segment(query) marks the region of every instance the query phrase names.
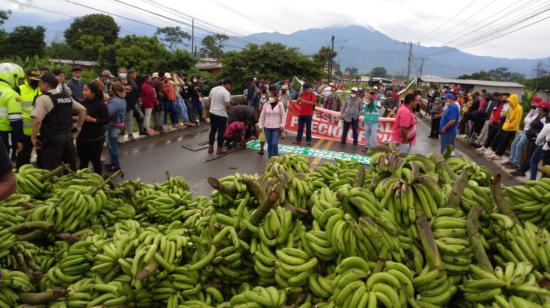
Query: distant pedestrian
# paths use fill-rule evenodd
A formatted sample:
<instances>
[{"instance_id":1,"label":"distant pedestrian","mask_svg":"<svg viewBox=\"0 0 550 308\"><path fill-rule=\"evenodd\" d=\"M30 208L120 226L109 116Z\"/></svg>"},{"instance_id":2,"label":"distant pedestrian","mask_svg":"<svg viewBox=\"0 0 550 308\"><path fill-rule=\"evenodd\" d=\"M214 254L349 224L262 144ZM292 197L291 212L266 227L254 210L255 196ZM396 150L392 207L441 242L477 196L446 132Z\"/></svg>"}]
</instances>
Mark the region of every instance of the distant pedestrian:
<instances>
[{"instance_id":1,"label":"distant pedestrian","mask_svg":"<svg viewBox=\"0 0 550 308\"><path fill-rule=\"evenodd\" d=\"M102 174L101 154L105 140L106 126L109 121L109 111L107 106L103 101L103 92L95 81L84 86L83 96L84 100L83 104L86 109L86 117L79 135L76 141L76 147L80 163L79 169L88 168L90 162L95 173Z\"/></svg>"},{"instance_id":2,"label":"distant pedestrian","mask_svg":"<svg viewBox=\"0 0 550 308\"><path fill-rule=\"evenodd\" d=\"M62 69L58 68L57 68L53 70L54 74L59 83L56 89L59 92L65 94L69 96L73 96L71 90L68 86L65 79L65 74Z\"/></svg>"},{"instance_id":3,"label":"distant pedestrian","mask_svg":"<svg viewBox=\"0 0 550 308\"><path fill-rule=\"evenodd\" d=\"M110 92L111 98L108 103L109 118L110 118L108 125L107 137L109 152L110 152L111 162L108 170L112 172L120 170L119 147L118 137L125 125L126 103L124 99L126 92L123 84L119 81L111 82L111 88Z\"/></svg>"},{"instance_id":4,"label":"distant pedestrian","mask_svg":"<svg viewBox=\"0 0 550 308\"><path fill-rule=\"evenodd\" d=\"M502 127L498 140L496 144L496 149L493 156L489 157L493 160L501 160L503 155L508 148L512 142L516 134L519 130L519 128L523 113L523 109L519 103L519 99L517 94L512 94L508 99L510 106L506 119Z\"/></svg>"},{"instance_id":5,"label":"distant pedestrian","mask_svg":"<svg viewBox=\"0 0 550 308\"><path fill-rule=\"evenodd\" d=\"M364 105L363 109L364 119L365 135L366 141L366 150L373 147L377 145L377 137L379 118L379 114L380 104L376 97L369 97Z\"/></svg>"},{"instance_id":6,"label":"distant pedestrian","mask_svg":"<svg viewBox=\"0 0 550 308\"><path fill-rule=\"evenodd\" d=\"M325 96L323 100L323 108L334 111L340 111L342 105L340 99L336 94L336 89L333 85L330 90L330 93Z\"/></svg>"},{"instance_id":7,"label":"distant pedestrian","mask_svg":"<svg viewBox=\"0 0 550 308\"><path fill-rule=\"evenodd\" d=\"M391 140L397 145L397 150L403 154L409 154L416 140L416 126L417 120L413 112L416 106L415 94L411 93L405 95L404 101L398 109L392 128L392 136Z\"/></svg>"},{"instance_id":8,"label":"distant pedestrian","mask_svg":"<svg viewBox=\"0 0 550 308\"><path fill-rule=\"evenodd\" d=\"M543 103L543 99L539 96L535 96L532 100L529 112L528 112L523 121L524 123L524 128L517 134L512 143L511 147L509 160L502 165L509 167L519 167L520 161L521 156L524 150L528 143L528 139L526 134L528 130L529 132L531 122L533 122L539 115L539 104Z\"/></svg>"},{"instance_id":9,"label":"distant pedestrian","mask_svg":"<svg viewBox=\"0 0 550 308\"><path fill-rule=\"evenodd\" d=\"M263 107L258 124L260 130L264 132L267 144L268 158L279 155L278 149L278 145L281 134L284 130L285 120L285 110L283 104L278 99L276 89L272 89L275 91L270 91L270 96L267 103Z\"/></svg>"},{"instance_id":10,"label":"distant pedestrian","mask_svg":"<svg viewBox=\"0 0 550 308\"><path fill-rule=\"evenodd\" d=\"M84 84L82 80L81 79L81 69L79 66L75 66L72 70L72 77L67 84L67 85L71 91L70 95L74 100L78 102L82 102L83 100L83 90Z\"/></svg>"},{"instance_id":11,"label":"distant pedestrian","mask_svg":"<svg viewBox=\"0 0 550 308\"><path fill-rule=\"evenodd\" d=\"M288 105L291 98L290 96L288 84L283 84L280 89L279 97L279 101L282 103L285 108L285 110L288 110Z\"/></svg>"},{"instance_id":12,"label":"distant pedestrian","mask_svg":"<svg viewBox=\"0 0 550 308\"><path fill-rule=\"evenodd\" d=\"M443 115L441 116L440 125L440 132L439 132L441 140L440 144L441 146L440 150L442 154L446 149L448 145L452 146L454 151L454 141L456 137L457 133L457 127L459 122L460 116L460 105L456 100L454 94L448 92L443 98L447 101L447 105L444 109Z\"/></svg>"},{"instance_id":13,"label":"distant pedestrian","mask_svg":"<svg viewBox=\"0 0 550 308\"><path fill-rule=\"evenodd\" d=\"M255 79L250 79L249 82L248 86L244 93L247 104L249 107L253 107L257 109L256 102L254 101L254 97L256 93L257 89L255 82Z\"/></svg>"},{"instance_id":14,"label":"distant pedestrian","mask_svg":"<svg viewBox=\"0 0 550 308\"><path fill-rule=\"evenodd\" d=\"M145 75L144 80L141 87L141 103L145 113L144 120L144 125L146 134L149 135L156 133L157 132L151 129L151 117L153 110L159 103L157 99L156 92L152 85L152 79L150 75Z\"/></svg>"},{"instance_id":15,"label":"distant pedestrian","mask_svg":"<svg viewBox=\"0 0 550 308\"><path fill-rule=\"evenodd\" d=\"M543 166L550 165L550 122L544 125L542 131L538 135L536 139L536 144L537 146L531 158L530 163L530 180L537 180L538 166L541 160L543 161Z\"/></svg>"},{"instance_id":16,"label":"distant pedestrian","mask_svg":"<svg viewBox=\"0 0 550 308\"><path fill-rule=\"evenodd\" d=\"M387 91L386 93L386 97L383 104L384 110L383 117L395 117L399 106L399 101L395 99L392 95L392 91Z\"/></svg>"},{"instance_id":17,"label":"distant pedestrian","mask_svg":"<svg viewBox=\"0 0 550 308\"><path fill-rule=\"evenodd\" d=\"M341 111L341 115L343 119L343 131L341 141L341 145L345 145L347 141L348 133L350 125L352 129L353 145L356 146L358 145L358 135L359 117L363 109L363 103L361 98L358 94L358 89L353 86L350 96L346 98L346 100L343 108Z\"/></svg>"},{"instance_id":18,"label":"distant pedestrian","mask_svg":"<svg viewBox=\"0 0 550 308\"><path fill-rule=\"evenodd\" d=\"M222 85L212 88L209 95L210 103L209 116L210 114L210 123L209 144L208 153L213 153L214 149L214 143L217 136L217 154L223 154L228 151L224 148L224 133L226 128L228 117L227 111L231 108L231 96L230 91L232 88L232 83L231 79L227 78L222 81Z\"/></svg>"},{"instance_id":19,"label":"distant pedestrian","mask_svg":"<svg viewBox=\"0 0 550 308\"><path fill-rule=\"evenodd\" d=\"M307 84L303 84L303 91L300 95L297 101L300 107L298 119L298 130L296 140L294 143L301 146L303 135L304 127L306 131L306 142L308 146L311 146L312 136L312 130L311 132L312 124L313 112L315 108L316 102L316 97L311 86L311 85Z\"/></svg>"},{"instance_id":20,"label":"distant pedestrian","mask_svg":"<svg viewBox=\"0 0 550 308\"><path fill-rule=\"evenodd\" d=\"M440 123L442 112L443 114L443 105L441 99L441 97L437 96L439 97L435 97L434 101L430 104L429 112L431 116L431 129L430 133L429 138L435 138L435 139L439 138Z\"/></svg>"}]
</instances>

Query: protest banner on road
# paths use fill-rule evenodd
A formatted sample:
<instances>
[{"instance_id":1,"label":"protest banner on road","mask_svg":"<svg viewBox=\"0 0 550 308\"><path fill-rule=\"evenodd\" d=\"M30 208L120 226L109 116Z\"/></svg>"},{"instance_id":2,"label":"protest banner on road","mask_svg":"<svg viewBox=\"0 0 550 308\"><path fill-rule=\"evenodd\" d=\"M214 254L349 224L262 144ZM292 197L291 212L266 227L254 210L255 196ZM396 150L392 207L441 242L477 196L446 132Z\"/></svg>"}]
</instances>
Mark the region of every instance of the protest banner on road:
<instances>
[{"instance_id":1,"label":"protest banner on road","mask_svg":"<svg viewBox=\"0 0 550 308\"><path fill-rule=\"evenodd\" d=\"M343 120L340 114L341 113L317 107L314 111L312 125L312 136L316 138L328 140L340 141L343 133ZM300 104L295 101L290 101L289 104L286 120L285 129L289 132L297 133L298 129L298 116L300 108ZM377 139L378 143L385 143L391 139L391 131L394 120L393 118L386 118L380 117L378 129ZM363 119L362 115L359 120L359 144L364 145L366 144ZM349 144L353 142L351 126L347 138Z\"/></svg>"}]
</instances>

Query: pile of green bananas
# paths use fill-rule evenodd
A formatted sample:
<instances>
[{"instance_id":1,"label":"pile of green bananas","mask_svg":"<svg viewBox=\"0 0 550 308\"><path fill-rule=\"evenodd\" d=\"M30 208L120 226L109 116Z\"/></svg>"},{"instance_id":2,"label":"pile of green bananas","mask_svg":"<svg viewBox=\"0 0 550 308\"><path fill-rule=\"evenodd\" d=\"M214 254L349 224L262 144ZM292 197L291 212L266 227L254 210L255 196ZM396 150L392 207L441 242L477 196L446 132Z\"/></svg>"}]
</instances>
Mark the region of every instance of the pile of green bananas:
<instances>
[{"instance_id":1,"label":"pile of green bananas","mask_svg":"<svg viewBox=\"0 0 550 308\"><path fill-rule=\"evenodd\" d=\"M544 178L537 181L529 181L522 185L508 187L504 189L506 199L517 214L519 218L525 221L528 221L542 228L550 229L550 206L548 206L550 199L550 179Z\"/></svg>"},{"instance_id":2,"label":"pile of green bananas","mask_svg":"<svg viewBox=\"0 0 550 308\"><path fill-rule=\"evenodd\" d=\"M291 155L272 158L261 175L236 174L207 181L215 189L209 197L193 196L183 177L167 175L165 183L147 184L135 179L116 184L87 170L72 172L63 168L48 172L27 165L17 176L22 185L18 193L0 203L0 307L166 307L446 307L549 307L550 237L546 216L550 182L546 179L500 190L484 168L459 158L446 158L438 154L401 156L390 149L372 153L371 168L348 161L325 162L309 171L306 157Z\"/></svg>"}]
</instances>

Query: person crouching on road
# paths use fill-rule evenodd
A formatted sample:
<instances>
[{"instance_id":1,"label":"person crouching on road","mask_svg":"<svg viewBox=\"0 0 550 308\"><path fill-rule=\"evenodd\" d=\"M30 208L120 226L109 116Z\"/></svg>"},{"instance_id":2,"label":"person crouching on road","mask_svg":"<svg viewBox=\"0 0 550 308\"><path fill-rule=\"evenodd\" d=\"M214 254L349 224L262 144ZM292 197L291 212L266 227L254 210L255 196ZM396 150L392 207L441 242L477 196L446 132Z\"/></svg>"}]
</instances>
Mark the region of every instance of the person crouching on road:
<instances>
[{"instance_id":1,"label":"person crouching on road","mask_svg":"<svg viewBox=\"0 0 550 308\"><path fill-rule=\"evenodd\" d=\"M110 91L111 97L107 105L109 114L109 121L107 131L107 140L108 148L110 153L111 161L108 171L113 172L120 170L119 149L118 137L125 125L126 102L124 98L126 94L126 91L123 84L119 81L116 81L111 83Z\"/></svg>"},{"instance_id":2,"label":"person crouching on road","mask_svg":"<svg viewBox=\"0 0 550 308\"><path fill-rule=\"evenodd\" d=\"M263 107L260 116L258 126L259 126L259 130L264 132L267 144L268 158L279 155L278 148L279 139L284 131L285 119L285 109L283 103L278 100L277 93L276 91L269 91L269 98L267 103Z\"/></svg>"},{"instance_id":3,"label":"person crouching on road","mask_svg":"<svg viewBox=\"0 0 550 308\"><path fill-rule=\"evenodd\" d=\"M346 100L341 112L342 117L344 121L343 126L343 131L341 141L341 145L345 145L347 140L348 132L351 125L352 130L353 140L353 145L357 147L358 141L358 127L359 123L358 119L360 114L362 110L362 99L358 95L358 89L353 86L350 96L346 97Z\"/></svg>"},{"instance_id":4,"label":"person crouching on road","mask_svg":"<svg viewBox=\"0 0 550 308\"><path fill-rule=\"evenodd\" d=\"M244 122L238 121L234 121L227 127L224 133L224 137L226 144L226 148L230 148L234 145L236 148L239 144L243 147L246 143L245 136L245 131L246 127Z\"/></svg>"},{"instance_id":5,"label":"person crouching on road","mask_svg":"<svg viewBox=\"0 0 550 308\"><path fill-rule=\"evenodd\" d=\"M50 72L45 72L40 79L40 87L43 94L36 99L34 109L31 114L32 120L32 130L31 139L34 147L37 151L38 156L37 160L39 168L53 170L59 166L64 162L70 165L73 170L76 170L76 154L74 146L73 138L78 136L86 116L86 111L85 107L75 101L70 97L63 93L58 93L56 89L58 82L54 74ZM78 113L76 125L73 128L73 112Z\"/></svg>"}]
</instances>

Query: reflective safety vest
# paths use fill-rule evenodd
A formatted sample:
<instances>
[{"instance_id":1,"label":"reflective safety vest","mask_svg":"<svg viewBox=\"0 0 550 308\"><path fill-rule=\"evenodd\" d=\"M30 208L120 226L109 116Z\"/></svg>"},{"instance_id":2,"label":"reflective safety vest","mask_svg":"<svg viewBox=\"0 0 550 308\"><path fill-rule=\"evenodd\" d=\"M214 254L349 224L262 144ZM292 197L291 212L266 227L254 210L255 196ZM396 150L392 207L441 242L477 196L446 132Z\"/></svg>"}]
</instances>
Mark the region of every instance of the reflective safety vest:
<instances>
[{"instance_id":1,"label":"reflective safety vest","mask_svg":"<svg viewBox=\"0 0 550 308\"><path fill-rule=\"evenodd\" d=\"M19 87L21 95L22 116L23 120L23 133L27 136L31 136L32 132L32 121L31 114L33 110L35 98L42 94L38 86L35 90L29 85L27 81L26 82Z\"/></svg>"},{"instance_id":2,"label":"reflective safety vest","mask_svg":"<svg viewBox=\"0 0 550 308\"><path fill-rule=\"evenodd\" d=\"M8 84L4 82L0 81L0 131L7 132L12 130L10 123L10 121L20 120L22 119L20 98L18 93L14 91L12 87Z\"/></svg>"}]
</instances>

